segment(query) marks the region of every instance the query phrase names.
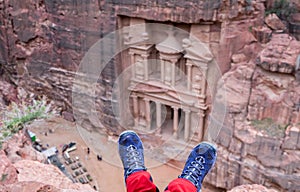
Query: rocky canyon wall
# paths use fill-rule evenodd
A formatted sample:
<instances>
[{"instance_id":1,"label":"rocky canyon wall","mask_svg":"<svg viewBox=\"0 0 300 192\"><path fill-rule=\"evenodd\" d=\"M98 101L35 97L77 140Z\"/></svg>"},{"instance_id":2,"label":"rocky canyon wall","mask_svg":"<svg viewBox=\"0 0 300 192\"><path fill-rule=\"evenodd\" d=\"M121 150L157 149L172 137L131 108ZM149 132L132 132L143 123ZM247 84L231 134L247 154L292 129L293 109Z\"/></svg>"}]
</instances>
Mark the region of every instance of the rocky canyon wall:
<instances>
[{"instance_id":1,"label":"rocky canyon wall","mask_svg":"<svg viewBox=\"0 0 300 192\"><path fill-rule=\"evenodd\" d=\"M42 0L37 1L27 0L21 2L16 0L0 0L0 7L1 11L0 18L1 22L0 37L0 58L3 68L16 79L15 83L39 94L47 94L57 101L63 111L71 109L72 103L71 93L72 89L72 81L82 58L89 48L101 38L118 27L118 18L123 16L130 17L137 17L157 22L192 23L208 22L222 24L222 34L220 46L214 46L221 69L224 73L229 69L230 57L245 41L241 31L236 30L236 25L254 23L258 26L263 16L263 3L259 1L223 1L219 0L207 1L178 1L174 2L168 1L108 1L94 0L84 1L80 0L70 1L56 0L58 1ZM113 117L110 98L113 84L118 66L117 62L111 61L100 76L95 92L97 109L103 117L102 124L108 127L116 127L116 122ZM80 122L86 126L95 127L88 118L86 114L80 112L82 117ZM236 41L242 41L238 47ZM227 48L228 43L234 45ZM242 21L235 24L234 20Z\"/></svg>"},{"instance_id":2,"label":"rocky canyon wall","mask_svg":"<svg viewBox=\"0 0 300 192\"><path fill-rule=\"evenodd\" d=\"M121 0L74 0L70 1L58 0L0 0L0 59L1 67L14 83L39 94L45 94L51 97L60 105L63 111L71 111L72 103L71 93L73 80L81 60L90 47L100 39L110 32L120 27L118 21L120 17L136 17L158 22L167 22L191 24L204 23L209 23L221 26L220 44L216 47L210 47L215 56L224 75L223 79L226 86L228 110L226 121L218 138L220 155L215 168L206 181L211 185L224 189L230 189L237 185L247 183L259 183L282 190L296 191L299 187L297 183L299 179L299 101L300 90L299 83L296 79L297 58L299 54L299 42L289 35L285 34L286 29L279 29L277 25L271 27L264 24L264 12L267 1L261 0L235 0L227 1L217 0L189 1L181 0L177 1ZM114 118L111 105L112 86L119 70L118 59L110 61L100 76L95 87L96 108L101 116L101 123L112 133L121 132ZM89 112L77 110L81 115L79 121L83 126L92 129L96 128L92 119L88 117ZM89 85L84 85L87 91L82 98L88 96ZM203 33L204 40L207 34ZM88 105L85 101L79 101Z\"/></svg>"},{"instance_id":3,"label":"rocky canyon wall","mask_svg":"<svg viewBox=\"0 0 300 192\"><path fill-rule=\"evenodd\" d=\"M276 25L271 25L267 17L264 26L259 27L260 33L256 33L257 27L249 35L253 35L254 40L232 55L231 68L222 78L225 85L226 93L226 100L228 112L225 122L218 138L220 157L212 175L209 176L209 181L213 181L213 185L222 188L231 188L236 185L250 183L258 183L268 187L276 189L280 191L299 191L300 186L297 181L299 179L300 155L300 131L299 127L300 117L299 107L300 83L297 77L297 67L300 51L300 42L290 35L285 33L281 28L283 26L278 18L273 20L272 24L277 23ZM267 41L261 41L267 33L269 37Z\"/></svg>"},{"instance_id":4,"label":"rocky canyon wall","mask_svg":"<svg viewBox=\"0 0 300 192\"><path fill-rule=\"evenodd\" d=\"M0 16L1 25L0 34L0 61L7 74L13 75L16 84L39 94L47 94L61 106L63 111L70 111L72 104L71 94L72 88L72 81L82 58L89 48L102 37L109 32L114 30L116 17L112 10L113 7L105 12L101 12L99 6L99 2L95 0L87 1L75 0L77 1L57 1L47 0L35 1L27 0L22 2L15 0L5 0L0 2L1 15ZM107 95L111 86L110 82L114 79L114 63L106 67L104 74L99 81L99 95ZM106 119L113 118L108 115ZM109 104L104 105L109 107Z\"/></svg>"}]
</instances>

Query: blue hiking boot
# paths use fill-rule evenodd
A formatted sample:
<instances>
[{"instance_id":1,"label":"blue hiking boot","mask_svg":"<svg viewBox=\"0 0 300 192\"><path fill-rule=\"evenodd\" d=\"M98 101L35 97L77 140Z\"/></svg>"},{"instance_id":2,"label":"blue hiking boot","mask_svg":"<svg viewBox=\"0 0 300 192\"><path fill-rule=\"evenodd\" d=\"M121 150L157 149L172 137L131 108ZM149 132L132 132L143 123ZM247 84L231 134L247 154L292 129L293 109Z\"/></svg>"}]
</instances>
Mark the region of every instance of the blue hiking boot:
<instances>
[{"instance_id":1,"label":"blue hiking boot","mask_svg":"<svg viewBox=\"0 0 300 192\"><path fill-rule=\"evenodd\" d=\"M181 175L180 174L179 178L183 178L188 180L193 183L196 187L197 191L201 191L201 187L203 179L215 163L217 155L216 150L216 148L211 144L207 142L202 142L196 146L192 151L189 156L187 160L184 168Z\"/></svg>"},{"instance_id":2,"label":"blue hiking boot","mask_svg":"<svg viewBox=\"0 0 300 192\"><path fill-rule=\"evenodd\" d=\"M120 134L118 142L119 149L119 153L124 169L124 174L125 180L131 174L138 171L145 171L146 169L144 162L143 145L141 140L137 134L133 131L125 131Z\"/></svg>"}]
</instances>

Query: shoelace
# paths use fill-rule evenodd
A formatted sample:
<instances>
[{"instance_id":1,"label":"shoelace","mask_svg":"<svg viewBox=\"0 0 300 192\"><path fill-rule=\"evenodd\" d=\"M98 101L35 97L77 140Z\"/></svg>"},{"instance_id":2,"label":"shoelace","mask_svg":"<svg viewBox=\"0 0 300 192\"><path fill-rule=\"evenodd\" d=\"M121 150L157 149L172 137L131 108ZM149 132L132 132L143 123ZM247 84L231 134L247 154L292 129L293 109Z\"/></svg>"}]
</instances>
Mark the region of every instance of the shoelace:
<instances>
[{"instance_id":1,"label":"shoelace","mask_svg":"<svg viewBox=\"0 0 300 192\"><path fill-rule=\"evenodd\" d=\"M195 161L192 161L190 167L189 165L183 174L183 176L186 178L190 178L197 187L200 181L200 177L202 174L201 170L203 170L205 169L203 165L204 163L205 165L205 159L201 156L195 158Z\"/></svg>"},{"instance_id":2,"label":"shoelace","mask_svg":"<svg viewBox=\"0 0 300 192\"><path fill-rule=\"evenodd\" d=\"M136 147L132 145L129 145L126 149L128 153L126 154L127 158L127 162L129 167L127 173L131 173L134 169L139 168L144 168L144 166L142 158L140 155L140 152L138 152Z\"/></svg>"}]
</instances>

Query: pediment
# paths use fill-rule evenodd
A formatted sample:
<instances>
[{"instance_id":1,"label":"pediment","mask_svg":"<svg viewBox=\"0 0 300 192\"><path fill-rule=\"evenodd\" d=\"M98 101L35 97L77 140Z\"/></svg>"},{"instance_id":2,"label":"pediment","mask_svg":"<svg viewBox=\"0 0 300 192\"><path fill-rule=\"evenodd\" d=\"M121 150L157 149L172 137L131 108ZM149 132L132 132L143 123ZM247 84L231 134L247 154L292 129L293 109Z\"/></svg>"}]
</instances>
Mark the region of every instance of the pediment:
<instances>
[{"instance_id":1,"label":"pediment","mask_svg":"<svg viewBox=\"0 0 300 192\"><path fill-rule=\"evenodd\" d=\"M196 103L195 99L197 98L192 99L191 96L189 96L185 94L174 91L176 90L168 89L163 87L155 86L144 84L139 84L134 87L135 88L130 88L130 90L137 93L138 94L142 94L157 98L159 100L163 100L172 102L180 104L190 105L194 105Z\"/></svg>"}]
</instances>

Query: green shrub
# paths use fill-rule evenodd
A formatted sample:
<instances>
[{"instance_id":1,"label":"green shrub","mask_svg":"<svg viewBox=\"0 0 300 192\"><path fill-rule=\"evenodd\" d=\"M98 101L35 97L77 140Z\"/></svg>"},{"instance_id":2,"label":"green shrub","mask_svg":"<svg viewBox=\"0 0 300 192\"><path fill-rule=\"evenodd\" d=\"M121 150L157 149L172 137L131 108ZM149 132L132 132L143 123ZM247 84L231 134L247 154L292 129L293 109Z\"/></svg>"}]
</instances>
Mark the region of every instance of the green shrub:
<instances>
[{"instance_id":1,"label":"green shrub","mask_svg":"<svg viewBox=\"0 0 300 192\"><path fill-rule=\"evenodd\" d=\"M33 99L30 103L24 102L23 102L19 104L15 103L11 103L11 105L7 107L6 111L3 115L0 126L0 150L3 142L23 128L27 123L31 122L36 119L46 118L50 115L55 113L50 109L52 108L50 103L47 103L46 98L42 98L39 100Z\"/></svg>"},{"instance_id":2,"label":"green shrub","mask_svg":"<svg viewBox=\"0 0 300 192\"><path fill-rule=\"evenodd\" d=\"M7 178L8 174L2 174L1 178L1 182L4 182Z\"/></svg>"},{"instance_id":3,"label":"green shrub","mask_svg":"<svg viewBox=\"0 0 300 192\"><path fill-rule=\"evenodd\" d=\"M284 137L285 133L285 131L288 125L282 125L275 122L274 122L272 118L264 118L266 119L258 120L252 120L251 122L252 126L256 128L258 130L271 137L280 138Z\"/></svg>"},{"instance_id":4,"label":"green shrub","mask_svg":"<svg viewBox=\"0 0 300 192\"><path fill-rule=\"evenodd\" d=\"M277 0L273 3L275 4L270 9L266 10L265 14L268 15L274 13L281 19L286 20L287 20L290 15L298 11L296 9L288 0Z\"/></svg>"}]
</instances>

